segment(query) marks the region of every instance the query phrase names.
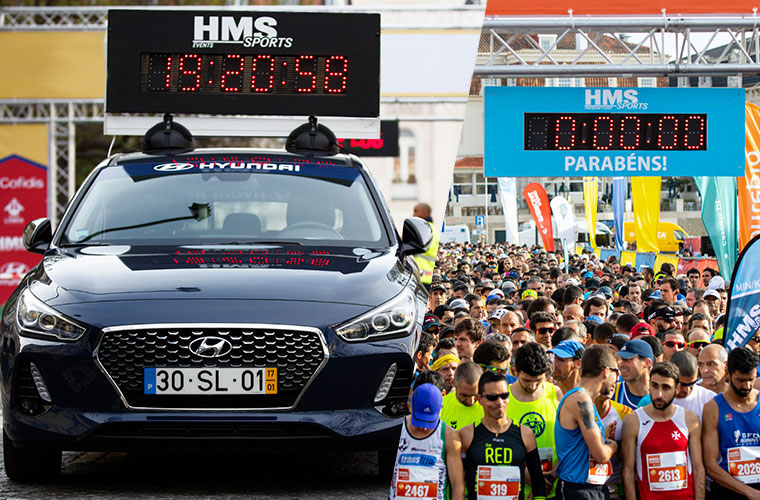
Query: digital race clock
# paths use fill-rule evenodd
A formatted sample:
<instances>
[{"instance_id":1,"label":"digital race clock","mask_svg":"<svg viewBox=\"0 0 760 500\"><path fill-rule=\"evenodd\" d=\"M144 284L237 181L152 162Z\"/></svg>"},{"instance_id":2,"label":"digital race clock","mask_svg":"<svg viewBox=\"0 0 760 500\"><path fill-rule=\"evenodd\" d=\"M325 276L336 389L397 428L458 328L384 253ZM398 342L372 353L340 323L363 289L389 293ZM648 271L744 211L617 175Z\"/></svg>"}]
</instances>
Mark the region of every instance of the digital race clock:
<instances>
[{"instance_id":1,"label":"digital race clock","mask_svg":"<svg viewBox=\"0 0 760 500\"><path fill-rule=\"evenodd\" d=\"M485 92L485 175L490 176L684 176L707 175L740 176L744 170L744 89L668 88L596 88L488 87Z\"/></svg>"},{"instance_id":2,"label":"digital race clock","mask_svg":"<svg viewBox=\"0 0 760 500\"><path fill-rule=\"evenodd\" d=\"M526 150L589 150L593 151L614 150L626 151L651 150L663 151L686 150L705 150L707 143L707 119L705 114L655 114L633 113L618 114L560 113L525 113L524 137Z\"/></svg>"},{"instance_id":3,"label":"digital race clock","mask_svg":"<svg viewBox=\"0 0 760 500\"><path fill-rule=\"evenodd\" d=\"M208 54L190 53L160 54L141 54L141 72L140 91L144 93L172 93L251 94L255 95L270 94L300 95L307 94L347 94L350 64L345 56L337 55L322 57L311 55L288 56L225 54Z\"/></svg>"},{"instance_id":4,"label":"digital race clock","mask_svg":"<svg viewBox=\"0 0 760 500\"><path fill-rule=\"evenodd\" d=\"M262 11L232 11L110 10L108 20L106 113L155 113L259 115L303 115L361 117L379 117L379 63L380 17L376 14L303 13Z\"/></svg>"}]
</instances>

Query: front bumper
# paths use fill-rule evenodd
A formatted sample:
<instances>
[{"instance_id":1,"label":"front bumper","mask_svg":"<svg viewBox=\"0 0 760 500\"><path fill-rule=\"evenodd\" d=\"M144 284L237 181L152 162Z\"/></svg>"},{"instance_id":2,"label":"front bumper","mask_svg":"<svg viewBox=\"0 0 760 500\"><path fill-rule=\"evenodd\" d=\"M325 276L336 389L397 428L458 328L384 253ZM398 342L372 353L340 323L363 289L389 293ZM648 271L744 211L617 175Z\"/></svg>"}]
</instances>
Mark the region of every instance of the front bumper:
<instances>
[{"instance_id":1,"label":"front bumper","mask_svg":"<svg viewBox=\"0 0 760 500\"><path fill-rule=\"evenodd\" d=\"M363 450L389 449L397 445L401 427L401 419L387 418L373 409L294 413L214 412L162 412L94 413L53 408L33 418L12 410L5 412L4 430L17 447L43 449L121 451L150 448L161 449L204 448L235 449L251 449L271 447L275 441L278 448L293 446L303 447L334 446Z\"/></svg>"}]
</instances>

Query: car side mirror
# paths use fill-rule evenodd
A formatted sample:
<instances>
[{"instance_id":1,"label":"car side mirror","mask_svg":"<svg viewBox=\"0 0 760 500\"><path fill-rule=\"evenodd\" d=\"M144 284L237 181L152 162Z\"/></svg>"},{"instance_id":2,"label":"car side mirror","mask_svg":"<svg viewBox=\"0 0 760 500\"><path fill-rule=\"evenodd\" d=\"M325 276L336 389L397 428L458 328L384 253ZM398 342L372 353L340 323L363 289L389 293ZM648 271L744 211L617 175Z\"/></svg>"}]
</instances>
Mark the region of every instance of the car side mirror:
<instances>
[{"instance_id":1,"label":"car side mirror","mask_svg":"<svg viewBox=\"0 0 760 500\"><path fill-rule=\"evenodd\" d=\"M433 230L428 222L418 217L411 217L404 220L402 239L402 254L409 255L423 253L427 251L433 239Z\"/></svg>"},{"instance_id":2,"label":"car side mirror","mask_svg":"<svg viewBox=\"0 0 760 500\"><path fill-rule=\"evenodd\" d=\"M39 218L30 222L24 229L22 238L23 244L27 251L34 253L43 253L48 249L52 239L52 228L49 218Z\"/></svg>"}]
</instances>

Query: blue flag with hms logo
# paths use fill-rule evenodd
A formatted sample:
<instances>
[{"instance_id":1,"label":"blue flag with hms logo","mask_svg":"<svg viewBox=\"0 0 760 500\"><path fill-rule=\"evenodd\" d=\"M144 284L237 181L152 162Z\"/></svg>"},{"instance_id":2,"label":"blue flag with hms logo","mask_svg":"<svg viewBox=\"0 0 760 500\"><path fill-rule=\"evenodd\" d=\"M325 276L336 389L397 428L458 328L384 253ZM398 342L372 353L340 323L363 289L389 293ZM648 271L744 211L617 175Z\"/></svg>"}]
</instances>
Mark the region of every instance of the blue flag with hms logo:
<instances>
[{"instance_id":1,"label":"blue flag with hms logo","mask_svg":"<svg viewBox=\"0 0 760 500\"><path fill-rule=\"evenodd\" d=\"M760 234L749 242L740 255L731 280L731 292L727 308L727 322L724 335L724 345L728 351L734 348L744 346L760 329L760 268L757 264L760 260Z\"/></svg>"}]
</instances>

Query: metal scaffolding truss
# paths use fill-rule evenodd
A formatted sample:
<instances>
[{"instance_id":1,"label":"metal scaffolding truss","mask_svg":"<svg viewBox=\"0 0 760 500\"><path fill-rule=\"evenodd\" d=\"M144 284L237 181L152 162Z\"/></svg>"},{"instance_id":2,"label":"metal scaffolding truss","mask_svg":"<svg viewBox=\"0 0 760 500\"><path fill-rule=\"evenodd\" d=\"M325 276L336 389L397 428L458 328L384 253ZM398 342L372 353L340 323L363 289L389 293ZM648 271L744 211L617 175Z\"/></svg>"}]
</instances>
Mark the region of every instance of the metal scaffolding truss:
<instances>
[{"instance_id":1,"label":"metal scaffolding truss","mask_svg":"<svg viewBox=\"0 0 760 500\"><path fill-rule=\"evenodd\" d=\"M382 26L383 30L427 30L434 29L457 30L479 29L484 0L475 0L471 5L447 6L445 9L435 5L410 5L356 6L341 4L341 0L336 0L325 5L304 6L295 4L263 6L259 5L241 5L235 0L231 0L235 5L219 6L167 6L163 7L131 6L106 7L102 6L68 7L0 7L0 31L68 31L105 30L107 25L107 15L109 8L132 9L208 10L223 10L234 11L239 10L313 12L348 12L352 13L365 12L383 12ZM420 16L426 16L425 22L419 22Z\"/></svg>"},{"instance_id":2,"label":"metal scaffolding truss","mask_svg":"<svg viewBox=\"0 0 760 500\"><path fill-rule=\"evenodd\" d=\"M15 7L0 10L0 28L4 30L43 30L47 31L52 29L57 30L102 30L106 27L107 13L107 8L89 8L55 7L39 8Z\"/></svg>"},{"instance_id":3,"label":"metal scaffolding truss","mask_svg":"<svg viewBox=\"0 0 760 500\"><path fill-rule=\"evenodd\" d=\"M513 17L491 17L484 20L480 56L474 71L476 77L503 77L600 76L667 76L760 75L760 19L756 14L748 16L632 17ZM550 35L551 43L543 45L538 42L540 35Z\"/></svg>"},{"instance_id":4,"label":"metal scaffolding truss","mask_svg":"<svg viewBox=\"0 0 760 500\"><path fill-rule=\"evenodd\" d=\"M75 144L75 127L76 123L95 122L103 122L103 100L57 100L0 100L0 124L26 124L35 123L48 125L48 156L50 189L48 204L50 217L54 224L60 219L66 206L76 190L75 180L76 151Z\"/></svg>"}]
</instances>

